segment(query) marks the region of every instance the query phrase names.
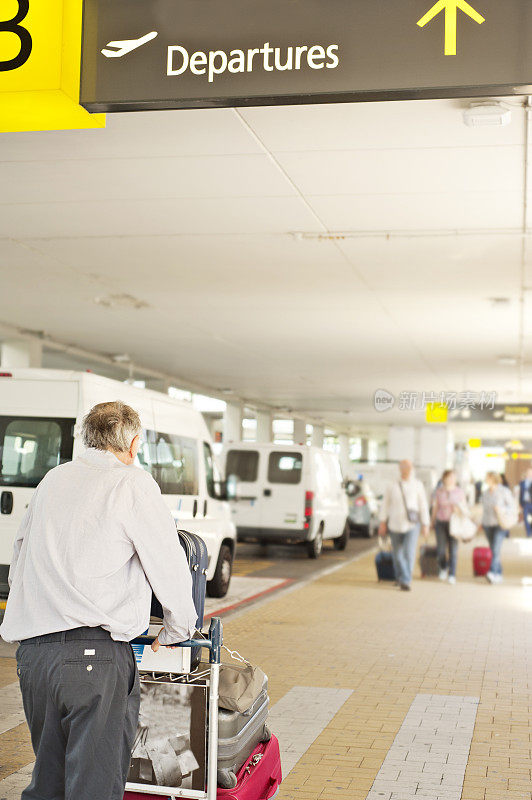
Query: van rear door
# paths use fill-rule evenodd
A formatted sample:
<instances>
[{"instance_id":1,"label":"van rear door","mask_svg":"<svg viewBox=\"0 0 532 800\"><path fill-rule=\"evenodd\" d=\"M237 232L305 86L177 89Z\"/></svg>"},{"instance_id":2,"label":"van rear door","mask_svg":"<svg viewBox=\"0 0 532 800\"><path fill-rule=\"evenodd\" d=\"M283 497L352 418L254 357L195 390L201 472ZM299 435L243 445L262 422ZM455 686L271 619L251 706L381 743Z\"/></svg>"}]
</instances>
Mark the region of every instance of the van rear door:
<instances>
[{"instance_id":1,"label":"van rear door","mask_svg":"<svg viewBox=\"0 0 532 800\"><path fill-rule=\"evenodd\" d=\"M36 487L50 469L72 459L75 418L41 417L17 415L0 416L0 592L4 593L16 533Z\"/></svg>"},{"instance_id":2,"label":"van rear door","mask_svg":"<svg viewBox=\"0 0 532 800\"><path fill-rule=\"evenodd\" d=\"M237 528L256 529L261 527L262 505L261 479L260 481L261 458L258 450L244 448L240 449L235 447L227 452L225 468L225 477L236 476L238 481L238 500L231 503L232 518Z\"/></svg>"},{"instance_id":3,"label":"van rear door","mask_svg":"<svg viewBox=\"0 0 532 800\"><path fill-rule=\"evenodd\" d=\"M273 450L267 455L266 476L263 493L263 502L262 525L263 529L276 529L300 531L304 528L305 494L306 488L303 484L303 453L299 451Z\"/></svg>"}]
</instances>

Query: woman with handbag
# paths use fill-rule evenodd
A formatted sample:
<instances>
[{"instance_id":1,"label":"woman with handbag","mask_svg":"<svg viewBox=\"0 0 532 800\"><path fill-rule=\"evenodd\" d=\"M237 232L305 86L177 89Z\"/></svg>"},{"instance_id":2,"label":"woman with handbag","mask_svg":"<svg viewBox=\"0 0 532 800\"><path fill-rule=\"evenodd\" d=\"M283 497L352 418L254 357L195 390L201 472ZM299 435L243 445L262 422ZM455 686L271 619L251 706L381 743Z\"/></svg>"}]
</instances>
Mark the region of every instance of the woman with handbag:
<instances>
[{"instance_id":1,"label":"woman with handbag","mask_svg":"<svg viewBox=\"0 0 532 800\"><path fill-rule=\"evenodd\" d=\"M483 508L482 525L487 537L492 555L492 561L490 570L486 576L489 583L496 584L503 582L502 567L500 555L503 541L509 534L509 530L518 520L516 505L511 490L502 484L501 476L495 472L488 472L485 480L487 488L482 495L482 504Z\"/></svg>"},{"instance_id":2,"label":"woman with handbag","mask_svg":"<svg viewBox=\"0 0 532 800\"><path fill-rule=\"evenodd\" d=\"M456 584L456 571L458 548L458 539L451 536L450 527L451 516L457 509L465 504L465 493L457 484L456 476L453 470L445 470L442 476L441 486L436 490L432 510L432 524L435 530L437 542L439 573L439 580L447 580L451 584Z\"/></svg>"}]
</instances>

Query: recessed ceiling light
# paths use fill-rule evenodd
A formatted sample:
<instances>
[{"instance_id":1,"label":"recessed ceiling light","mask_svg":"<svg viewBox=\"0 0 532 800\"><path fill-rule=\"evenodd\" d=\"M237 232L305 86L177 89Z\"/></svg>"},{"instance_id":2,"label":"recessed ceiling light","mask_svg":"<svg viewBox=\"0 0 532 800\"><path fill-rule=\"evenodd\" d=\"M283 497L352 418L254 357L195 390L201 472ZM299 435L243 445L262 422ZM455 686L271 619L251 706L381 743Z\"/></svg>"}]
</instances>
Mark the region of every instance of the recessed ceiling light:
<instances>
[{"instance_id":1,"label":"recessed ceiling light","mask_svg":"<svg viewBox=\"0 0 532 800\"><path fill-rule=\"evenodd\" d=\"M117 363L128 363L132 360L128 354L117 354L112 356L113 361Z\"/></svg>"},{"instance_id":2,"label":"recessed ceiling light","mask_svg":"<svg viewBox=\"0 0 532 800\"><path fill-rule=\"evenodd\" d=\"M498 357L498 363L502 365L509 366L516 366L518 362L517 363L517 358L516 358L512 356L504 356L504 355Z\"/></svg>"},{"instance_id":3,"label":"recessed ceiling light","mask_svg":"<svg viewBox=\"0 0 532 800\"><path fill-rule=\"evenodd\" d=\"M501 307L509 305L511 301L509 297L490 297L489 301L493 307Z\"/></svg>"}]
</instances>

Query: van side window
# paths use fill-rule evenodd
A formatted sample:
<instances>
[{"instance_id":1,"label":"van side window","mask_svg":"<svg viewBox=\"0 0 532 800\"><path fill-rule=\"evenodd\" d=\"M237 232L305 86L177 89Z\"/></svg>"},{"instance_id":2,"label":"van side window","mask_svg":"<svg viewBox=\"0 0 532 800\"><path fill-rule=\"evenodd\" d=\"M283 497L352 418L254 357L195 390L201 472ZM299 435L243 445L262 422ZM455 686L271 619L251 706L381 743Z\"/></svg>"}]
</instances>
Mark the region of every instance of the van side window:
<instances>
[{"instance_id":1,"label":"van side window","mask_svg":"<svg viewBox=\"0 0 532 800\"><path fill-rule=\"evenodd\" d=\"M256 482L258 474L259 452L251 450L230 450L227 455L226 466L226 476L236 475L239 481L244 482Z\"/></svg>"},{"instance_id":2,"label":"van side window","mask_svg":"<svg viewBox=\"0 0 532 800\"><path fill-rule=\"evenodd\" d=\"M213 458L211 447L208 443L204 442L203 448L206 476L207 491L210 497L215 499L219 499L221 494L221 478L216 464Z\"/></svg>"},{"instance_id":3,"label":"van side window","mask_svg":"<svg viewBox=\"0 0 532 800\"><path fill-rule=\"evenodd\" d=\"M74 419L58 418L0 417L0 485L19 487L36 487L50 469L72 459Z\"/></svg>"},{"instance_id":4,"label":"van side window","mask_svg":"<svg viewBox=\"0 0 532 800\"><path fill-rule=\"evenodd\" d=\"M186 437L169 434L164 434L156 432L156 454L157 472L155 476L163 494L198 495L198 465L196 440Z\"/></svg>"},{"instance_id":5,"label":"van side window","mask_svg":"<svg viewBox=\"0 0 532 800\"><path fill-rule=\"evenodd\" d=\"M293 484L297 484L301 482L302 466L302 453L272 452L269 457L268 468L268 480L270 483Z\"/></svg>"}]
</instances>

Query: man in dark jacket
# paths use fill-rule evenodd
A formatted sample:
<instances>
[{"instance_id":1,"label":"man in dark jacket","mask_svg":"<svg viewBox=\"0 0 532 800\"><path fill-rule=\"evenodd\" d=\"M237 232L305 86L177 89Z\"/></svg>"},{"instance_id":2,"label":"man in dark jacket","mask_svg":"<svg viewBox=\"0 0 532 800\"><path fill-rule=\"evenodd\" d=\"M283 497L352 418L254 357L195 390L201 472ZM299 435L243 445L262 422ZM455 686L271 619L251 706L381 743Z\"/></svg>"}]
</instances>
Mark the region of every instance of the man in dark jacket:
<instances>
[{"instance_id":1,"label":"man in dark jacket","mask_svg":"<svg viewBox=\"0 0 532 800\"><path fill-rule=\"evenodd\" d=\"M520 482L519 493L519 501L522 512L526 530L528 538L532 536L532 526L531 522L532 518L532 467L529 467L526 472L524 479Z\"/></svg>"}]
</instances>

